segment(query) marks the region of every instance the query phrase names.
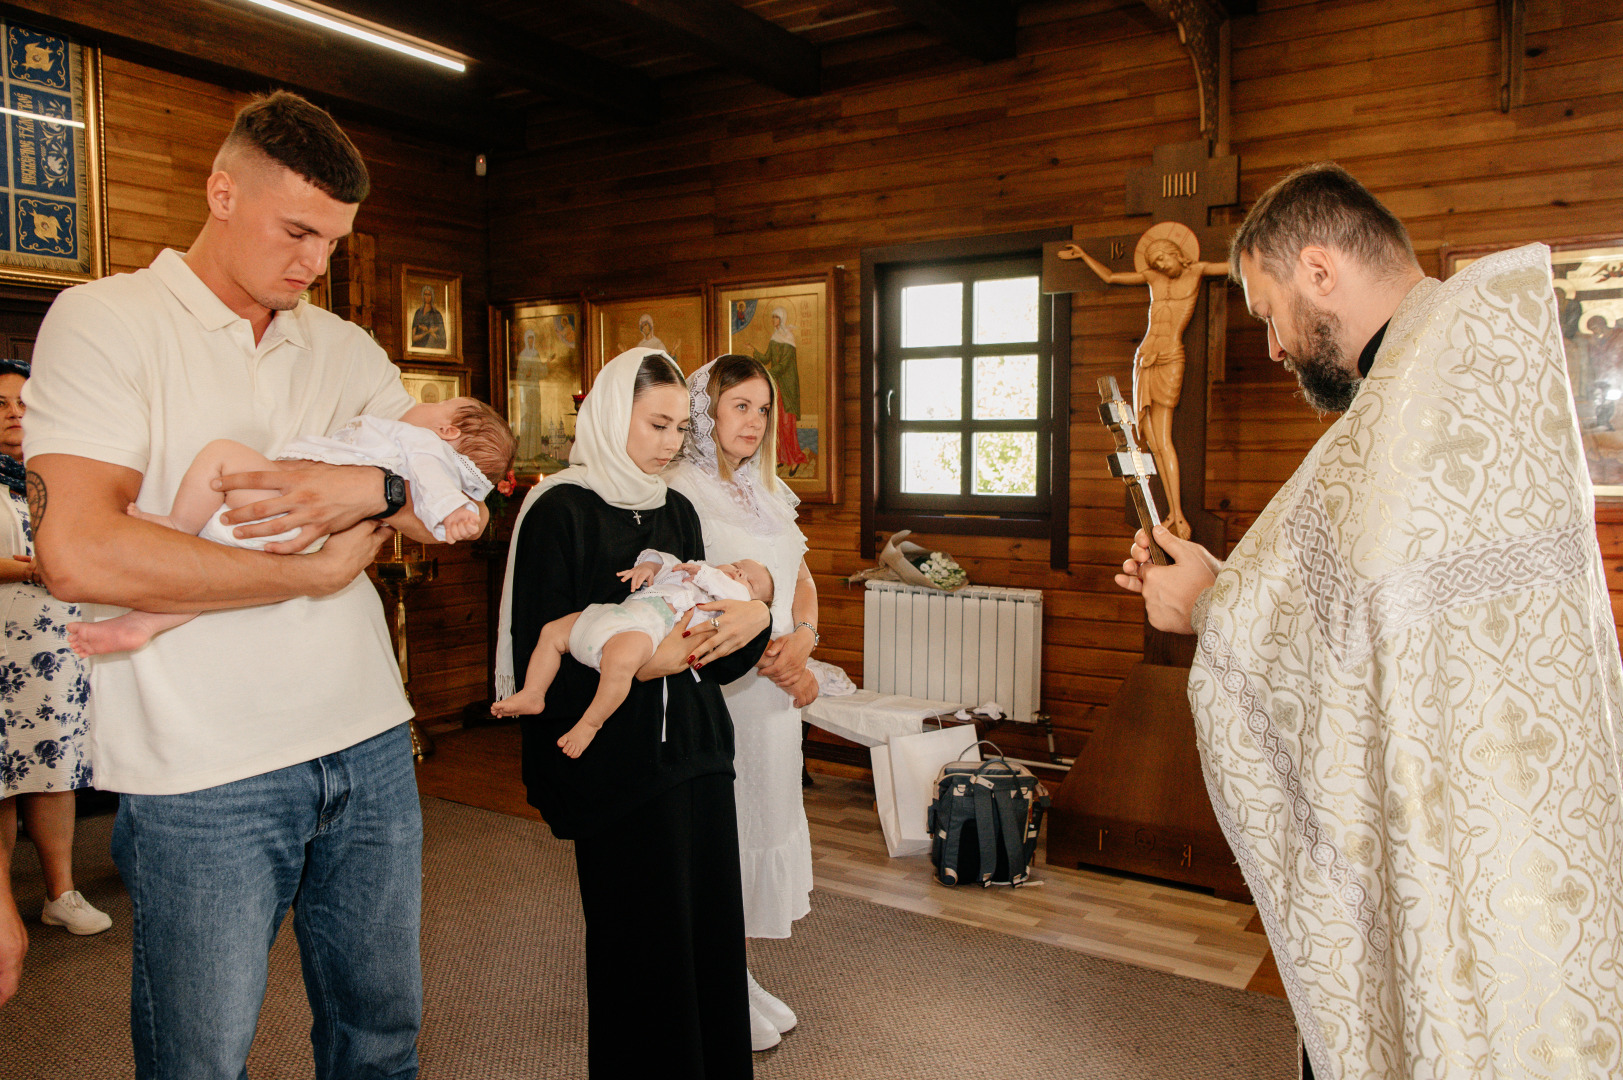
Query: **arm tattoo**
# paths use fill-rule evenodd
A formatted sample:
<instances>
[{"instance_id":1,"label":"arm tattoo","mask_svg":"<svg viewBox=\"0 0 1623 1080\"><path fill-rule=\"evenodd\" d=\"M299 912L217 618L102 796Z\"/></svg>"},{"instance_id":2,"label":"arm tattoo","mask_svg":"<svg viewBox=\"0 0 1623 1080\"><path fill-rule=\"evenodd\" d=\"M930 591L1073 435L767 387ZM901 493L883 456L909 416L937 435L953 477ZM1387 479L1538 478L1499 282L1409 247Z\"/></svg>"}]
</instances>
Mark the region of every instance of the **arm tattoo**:
<instances>
[{"instance_id":1,"label":"arm tattoo","mask_svg":"<svg viewBox=\"0 0 1623 1080\"><path fill-rule=\"evenodd\" d=\"M31 526L37 536L47 509L47 490L43 477L29 469L26 474L26 494Z\"/></svg>"}]
</instances>

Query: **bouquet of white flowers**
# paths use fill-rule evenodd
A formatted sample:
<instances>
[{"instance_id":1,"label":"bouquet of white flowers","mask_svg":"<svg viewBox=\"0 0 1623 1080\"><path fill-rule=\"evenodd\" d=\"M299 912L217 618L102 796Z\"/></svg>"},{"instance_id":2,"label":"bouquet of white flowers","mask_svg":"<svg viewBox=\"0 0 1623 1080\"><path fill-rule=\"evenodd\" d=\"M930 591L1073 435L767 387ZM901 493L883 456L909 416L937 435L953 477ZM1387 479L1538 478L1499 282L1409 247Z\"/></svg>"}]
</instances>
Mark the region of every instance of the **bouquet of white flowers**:
<instances>
[{"instance_id":1,"label":"bouquet of white flowers","mask_svg":"<svg viewBox=\"0 0 1623 1080\"><path fill-rule=\"evenodd\" d=\"M889 538L880 554L879 566L859 572L846 579L848 584L874 579L898 580L911 585L951 591L968 584L967 574L951 556L942 551L932 551L906 540L911 531L904 530L894 534Z\"/></svg>"},{"instance_id":2,"label":"bouquet of white flowers","mask_svg":"<svg viewBox=\"0 0 1623 1080\"><path fill-rule=\"evenodd\" d=\"M968 583L967 575L960 565L950 556L943 552L933 551L920 558L909 559L934 587L944 590L956 589Z\"/></svg>"}]
</instances>

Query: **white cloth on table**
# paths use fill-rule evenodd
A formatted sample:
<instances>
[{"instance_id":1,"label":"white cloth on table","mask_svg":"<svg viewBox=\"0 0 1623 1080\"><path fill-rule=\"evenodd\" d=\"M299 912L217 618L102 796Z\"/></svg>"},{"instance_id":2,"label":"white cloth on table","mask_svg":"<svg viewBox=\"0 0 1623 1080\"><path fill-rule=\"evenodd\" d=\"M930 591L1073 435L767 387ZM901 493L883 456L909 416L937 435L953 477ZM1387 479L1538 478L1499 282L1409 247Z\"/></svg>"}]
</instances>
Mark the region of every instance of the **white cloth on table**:
<instances>
[{"instance_id":1,"label":"white cloth on table","mask_svg":"<svg viewBox=\"0 0 1623 1080\"><path fill-rule=\"evenodd\" d=\"M869 747L884 745L892 736L918 733L925 718L951 713L962 707L962 703L939 701L896 695L884 695L873 691L859 690L852 694L836 698L821 697L801 711L805 721L828 732Z\"/></svg>"},{"instance_id":2,"label":"white cloth on table","mask_svg":"<svg viewBox=\"0 0 1623 1080\"><path fill-rule=\"evenodd\" d=\"M492 488L491 482L472 461L430 429L401 421L366 415L356 417L328 436L305 435L292 439L273 455L277 460L307 460L339 465L377 465L398 473L409 483L415 515L437 540L445 541L444 518L465 506L475 510Z\"/></svg>"},{"instance_id":3,"label":"white cloth on table","mask_svg":"<svg viewBox=\"0 0 1623 1080\"><path fill-rule=\"evenodd\" d=\"M790 935L792 923L809 912L813 881L810 836L803 804L801 782L803 767L801 713L785 691L754 671L722 688L735 729L735 784L746 932L749 937L784 938ZM768 485L750 461L734 474L734 482L723 481L715 470L713 444L703 461L681 460L664 474L670 487L689 498L700 518L708 561L721 562L750 558L763 564L774 579L771 634L775 640L793 629L793 595L807 543L795 523L795 498L782 484ZM695 429L713 426L701 395L694 396ZM707 377L708 365L690 379L690 386Z\"/></svg>"}]
</instances>

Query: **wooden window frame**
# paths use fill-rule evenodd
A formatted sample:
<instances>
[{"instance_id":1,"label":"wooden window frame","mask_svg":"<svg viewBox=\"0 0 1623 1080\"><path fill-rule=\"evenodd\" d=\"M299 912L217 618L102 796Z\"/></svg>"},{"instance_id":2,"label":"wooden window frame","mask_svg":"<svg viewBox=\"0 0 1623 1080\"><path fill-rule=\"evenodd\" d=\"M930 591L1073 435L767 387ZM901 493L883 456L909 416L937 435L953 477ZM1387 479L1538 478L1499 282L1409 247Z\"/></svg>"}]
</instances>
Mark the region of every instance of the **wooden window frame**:
<instances>
[{"instance_id":1,"label":"wooden window frame","mask_svg":"<svg viewBox=\"0 0 1623 1080\"><path fill-rule=\"evenodd\" d=\"M994 261L1036 256L1039 264L1044 242L1071 240L1068 228L889 246L863 250L861 263L862 555L876 557L879 534L908 528L922 533L1050 538L1050 566L1067 569L1069 540L1069 470L1071 302L1070 294L1041 294L1041 319L1049 326L1048 378L1039 391L1039 409L1046 402L1049 415L1039 423L1039 439L1047 442L1046 464L1039 458L1038 496L1007 512L990 511L985 496L929 497L939 503L955 504L943 510L925 510L887 502L883 481L888 463L885 437L891 430L884 405L886 374L882 371L885 291L902 275L912 276L930 266Z\"/></svg>"}]
</instances>

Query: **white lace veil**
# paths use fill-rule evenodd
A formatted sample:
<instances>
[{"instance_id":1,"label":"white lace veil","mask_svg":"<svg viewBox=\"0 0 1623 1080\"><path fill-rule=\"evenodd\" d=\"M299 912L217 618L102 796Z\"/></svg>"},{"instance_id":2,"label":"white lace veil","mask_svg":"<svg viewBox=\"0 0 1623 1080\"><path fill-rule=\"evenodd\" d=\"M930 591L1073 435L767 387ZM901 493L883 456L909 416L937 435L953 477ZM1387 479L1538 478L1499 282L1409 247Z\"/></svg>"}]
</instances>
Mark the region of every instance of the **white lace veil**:
<instances>
[{"instance_id":1,"label":"white lace veil","mask_svg":"<svg viewBox=\"0 0 1623 1080\"><path fill-rule=\"evenodd\" d=\"M691 397L691 429L679 463L698 471L708 483L703 486L725 495L725 499L703 498L709 507L699 507L703 518L705 509L721 513L739 527L763 530L765 535L772 535L794 526L799 499L776 474L775 462L764 465L758 461L759 453L733 471L731 482L722 479L714 435L715 421L711 413L712 398L707 390L715 361L711 360L687 379ZM775 411L769 422L776 423Z\"/></svg>"},{"instance_id":2,"label":"white lace veil","mask_svg":"<svg viewBox=\"0 0 1623 1080\"><path fill-rule=\"evenodd\" d=\"M682 457L664 474L669 486L690 499L703 527L707 557L715 563L749 557L764 564L774 579L775 594L772 606L774 637L789 631L793 623L793 601L800 567L808 545L796 522L798 499L776 475L775 462L760 463L752 458L733 471L731 481L722 479L715 440L709 386L714 360L689 377L692 425Z\"/></svg>"}]
</instances>

